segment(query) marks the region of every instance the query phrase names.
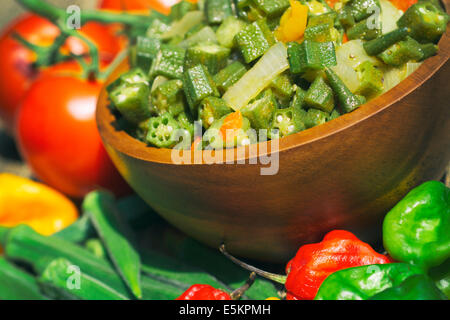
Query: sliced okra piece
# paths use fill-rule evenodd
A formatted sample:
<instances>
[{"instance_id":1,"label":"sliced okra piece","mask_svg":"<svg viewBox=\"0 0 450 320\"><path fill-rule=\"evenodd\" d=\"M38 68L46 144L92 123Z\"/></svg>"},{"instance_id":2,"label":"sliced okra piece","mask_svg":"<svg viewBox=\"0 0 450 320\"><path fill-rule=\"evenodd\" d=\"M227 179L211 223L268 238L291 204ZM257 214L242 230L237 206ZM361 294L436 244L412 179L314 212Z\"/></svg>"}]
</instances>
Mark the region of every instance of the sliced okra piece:
<instances>
[{"instance_id":1,"label":"sliced okra piece","mask_svg":"<svg viewBox=\"0 0 450 320\"><path fill-rule=\"evenodd\" d=\"M259 10L263 12L265 16L270 17L276 16L280 16L288 9L290 5L289 0L253 0L254 3Z\"/></svg>"},{"instance_id":2,"label":"sliced okra piece","mask_svg":"<svg viewBox=\"0 0 450 320\"><path fill-rule=\"evenodd\" d=\"M219 24L223 22L227 17L233 16L234 12L233 11L233 7L232 0L205 0L205 15L207 20L209 24Z\"/></svg>"},{"instance_id":3,"label":"sliced okra piece","mask_svg":"<svg viewBox=\"0 0 450 320\"><path fill-rule=\"evenodd\" d=\"M359 22L347 30L347 36L349 40L359 39L368 40L372 40L380 36L381 34L381 28L371 27L369 22L367 19Z\"/></svg>"},{"instance_id":4,"label":"sliced okra piece","mask_svg":"<svg viewBox=\"0 0 450 320\"><path fill-rule=\"evenodd\" d=\"M156 57L160 49L161 45L161 39L139 36L138 36L136 41L136 63L137 67L141 68L142 70L149 71L153 61Z\"/></svg>"},{"instance_id":5,"label":"sliced okra piece","mask_svg":"<svg viewBox=\"0 0 450 320\"><path fill-rule=\"evenodd\" d=\"M183 81L185 94L192 114L195 118L198 114L198 106L203 99L210 96L219 97L220 95L215 83L205 66L200 64L186 70Z\"/></svg>"},{"instance_id":6,"label":"sliced okra piece","mask_svg":"<svg viewBox=\"0 0 450 320\"><path fill-rule=\"evenodd\" d=\"M164 76L170 79L181 79L183 75L185 56L185 49L181 48L177 46L169 45L162 45L157 55L152 64L150 71L150 78L153 79L157 76Z\"/></svg>"},{"instance_id":7,"label":"sliced okra piece","mask_svg":"<svg viewBox=\"0 0 450 320\"><path fill-rule=\"evenodd\" d=\"M344 6L348 9L350 13L357 22L367 18L376 13L377 7L379 11L380 10L381 10L380 4L378 0L353 0L349 2Z\"/></svg>"},{"instance_id":8,"label":"sliced okra piece","mask_svg":"<svg viewBox=\"0 0 450 320\"><path fill-rule=\"evenodd\" d=\"M445 31L448 23L449 17L446 13L440 10L430 2L421 2L413 5L407 9L407 10L397 22L398 27L406 27L411 29L411 37L422 43L432 42L436 43Z\"/></svg>"},{"instance_id":9,"label":"sliced okra piece","mask_svg":"<svg viewBox=\"0 0 450 320\"><path fill-rule=\"evenodd\" d=\"M201 102L200 106L199 117L202 121L204 128L207 129L211 126L213 122L234 111L229 107L226 101L220 98L216 97L207 97Z\"/></svg>"},{"instance_id":10,"label":"sliced okra piece","mask_svg":"<svg viewBox=\"0 0 450 320\"><path fill-rule=\"evenodd\" d=\"M359 65L357 68L358 77L360 84L355 92L355 93L366 97L366 98L370 98L374 97L378 95L384 91L383 78L383 72L375 67L372 62L367 60Z\"/></svg>"},{"instance_id":11,"label":"sliced okra piece","mask_svg":"<svg viewBox=\"0 0 450 320\"><path fill-rule=\"evenodd\" d=\"M325 123L328 119L330 115L329 113L323 111L318 109L310 108L303 117L306 128L311 128L319 125Z\"/></svg>"},{"instance_id":12,"label":"sliced okra piece","mask_svg":"<svg viewBox=\"0 0 450 320\"><path fill-rule=\"evenodd\" d=\"M328 83L334 92L334 93L338 100L341 110L346 113L353 111L361 105L365 103L366 100L362 97L358 95L353 94L350 90L334 71L329 68L326 68L325 71Z\"/></svg>"},{"instance_id":13,"label":"sliced okra piece","mask_svg":"<svg viewBox=\"0 0 450 320\"><path fill-rule=\"evenodd\" d=\"M305 40L300 44L296 42L290 42L288 45L288 58L291 72L295 74L303 73L309 70L320 70L326 67L337 65L335 49L333 42L317 42L309 40Z\"/></svg>"},{"instance_id":14,"label":"sliced okra piece","mask_svg":"<svg viewBox=\"0 0 450 320\"><path fill-rule=\"evenodd\" d=\"M179 142L177 138L177 130L182 129L178 122L168 113L155 117L150 118L148 125L148 131L146 139L148 143L156 147L161 148L170 148L175 146Z\"/></svg>"},{"instance_id":15,"label":"sliced okra piece","mask_svg":"<svg viewBox=\"0 0 450 320\"><path fill-rule=\"evenodd\" d=\"M304 101L308 107L318 109L323 111L329 113L334 109L334 97L333 90L327 85L322 77L317 77L311 85L306 93Z\"/></svg>"},{"instance_id":16,"label":"sliced okra piece","mask_svg":"<svg viewBox=\"0 0 450 320\"><path fill-rule=\"evenodd\" d=\"M220 45L229 48L235 47L234 37L247 25L245 22L240 19L233 16L230 16L225 19L216 31L217 39Z\"/></svg>"},{"instance_id":17,"label":"sliced okra piece","mask_svg":"<svg viewBox=\"0 0 450 320\"><path fill-rule=\"evenodd\" d=\"M264 129L269 130L273 119L274 113L278 108L276 99L273 94L271 89L266 89L257 99L241 109L242 114L250 121L252 128L257 129Z\"/></svg>"},{"instance_id":18,"label":"sliced okra piece","mask_svg":"<svg viewBox=\"0 0 450 320\"><path fill-rule=\"evenodd\" d=\"M137 124L147 119L151 116L149 105L149 97L150 91L148 85L141 83L137 83L135 84L123 84L113 90L110 95L111 102L124 118L131 123Z\"/></svg>"},{"instance_id":19,"label":"sliced okra piece","mask_svg":"<svg viewBox=\"0 0 450 320\"><path fill-rule=\"evenodd\" d=\"M279 109L275 111L269 135L271 139L281 138L301 131L306 129L305 125L303 121L303 117L304 110L298 110L290 107L283 109Z\"/></svg>"},{"instance_id":20,"label":"sliced okra piece","mask_svg":"<svg viewBox=\"0 0 450 320\"><path fill-rule=\"evenodd\" d=\"M335 119L341 116L340 112L336 109L334 109L329 116L328 115L327 121L330 121Z\"/></svg>"},{"instance_id":21,"label":"sliced okra piece","mask_svg":"<svg viewBox=\"0 0 450 320\"><path fill-rule=\"evenodd\" d=\"M204 42L193 46L187 49L186 53L185 68L190 68L196 65L201 64L207 67L209 73L213 75L223 68L227 65L228 58L230 54L230 49L226 48L214 43L208 42Z\"/></svg>"},{"instance_id":22,"label":"sliced okra piece","mask_svg":"<svg viewBox=\"0 0 450 320\"><path fill-rule=\"evenodd\" d=\"M298 110L304 109L305 105L305 101L306 91L301 88L302 87L296 86L295 87L295 93L293 98L290 104L290 108L291 107Z\"/></svg>"},{"instance_id":23,"label":"sliced okra piece","mask_svg":"<svg viewBox=\"0 0 450 320\"><path fill-rule=\"evenodd\" d=\"M337 41L340 37L341 35L337 29L332 26L331 28L328 24L324 23L325 24L320 24L312 26L307 27L305 31L304 36L305 39L320 42L324 42Z\"/></svg>"},{"instance_id":24,"label":"sliced okra piece","mask_svg":"<svg viewBox=\"0 0 450 320\"><path fill-rule=\"evenodd\" d=\"M184 111L184 100L183 81L176 79L174 80L170 80L159 85L151 94L151 98L152 104L156 109L158 114L160 115L168 111L172 116L176 116L180 113Z\"/></svg>"},{"instance_id":25,"label":"sliced okra piece","mask_svg":"<svg viewBox=\"0 0 450 320\"><path fill-rule=\"evenodd\" d=\"M197 9L197 4L193 3L189 1L184 0L180 2L179 2L171 7L170 13L169 17L174 21L180 20L183 17L190 11L198 10Z\"/></svg>"},{"instance_id":26,"label":"sliced okra piece","mask_svg":"<svg viewBox=\"0 0 450 320\"><path fill-rule=\"evenodd\" d=\"M344 7L338 14L337 21L346 29L351 28L356 23L355 20L350 11L348 8Z\"/></svg>"},{"instance_id":27,"label":"sliced okra piece","mask_svg":"<svg viewBox=\"0 0 450 320\"><path fill-rule=\"evenodd\" d=\"M191 139L191 143L193 141L194 137L194 133L195 129L194 126L194 122L191 116L191 115L184 111L178 115L176 119L182 129L186 130L190 135Z\"/></svg>"},{"instance_id":28,"label":"sliced okra piece","mask_svg":"<svg viewBox=\"0 0 450 320\"><path fill-rule=\"evenodd\" d=\"M277 98L281 101L282 104L288 104L292 97L294 93L294 87L289 76L285 73L284 73L278 76L271 82L269 87L273 90L273 92Z\"/></svg>"},{"instance_id":29,"label":"sliced okra piece","mask_svg":"<svg viewBox=\"0 0 450 320\"><path fill-rule=\"evenodd\" d=\"M213 78L221 94L225 93L228 89L238 81L247 71L246 67L238 61L234 61L234 62L230 64L226 67L218 72Z\"/></svg>"},{"instance_id":30,"label":"sliced okra piece","mask_svg":"<svg viewBox=\"0 0 450 320\"><path fill-rule=\"evenodd\" d=\"M123 74L117 79L107 86L107 90L109 94L110 93L119 86L125 84L134 84L143 83L149 86L150 80L148 76L141 68L136 67L130 70Z\"/></svg>"},{"instance_id":31,"label":"sliced okra piece","mask_svg":"<svg viewBox=\"0 0 450 320\"><path fill-rule=\"evenodd\" d=\"M214 149L216 150L226 148L230 148L239 146L248 145L256 142L256 136L251 135L249 131L251 128L250 121L246 117L242 117L242 123L240 128L236 128L237 132L230 141L226 141L226 138L222 134L221 128L225 120L229 115L226 115L221 118L215 121L204 134L203 138L205 145L205 149ZM228 134L224 132L225 135Z\"/></svg>"},{"instance_id":32,"label":"sliced okra piece","mask_svg":"<svg viewBox=\"0 0 450 320\"><path fill-rule=\"evenodd\" d=\"M423 55L422 46L416 40L409 36L407 36L405 40L396 43L378 55L379 58L386 64L398 67L410 61L418 61L422 60Z\"/></svg>"},{"instance_id":33,"label":"sliced okra piece","mask_svg":"<svg viewBox=\"0 0 450 320\"><path fill-rule=\"evenodd\" d=\"M262 19L249 24L238 33L237 33L234 39L242 54L246 63L249 63L262 56L271 46L275 44L275 38L272 32L268 26L265 19Z\"/></svg>"}]
</instances>

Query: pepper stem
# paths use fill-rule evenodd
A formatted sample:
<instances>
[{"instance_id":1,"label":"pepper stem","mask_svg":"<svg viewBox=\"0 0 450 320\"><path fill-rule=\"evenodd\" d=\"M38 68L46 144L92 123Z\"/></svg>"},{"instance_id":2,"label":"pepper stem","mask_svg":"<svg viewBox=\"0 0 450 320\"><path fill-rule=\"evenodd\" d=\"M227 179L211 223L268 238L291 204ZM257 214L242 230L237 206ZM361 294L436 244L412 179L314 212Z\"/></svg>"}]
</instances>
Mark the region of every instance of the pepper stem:
<instances>
[{"instance_id":1,"label":"pepper stem","mask_svg":"<svg viewBox=\"0 0 450 320\"><path fill-rule=\"evenodd\" d=\"M0 245L4 248L6 243L7 239L6 240L8 234L11 229L11 228L0 226Z\"/></svg>"},{"instance_id":2,"label":"pepper stem","mask_svg":"<svg viewBox=\"0 0 450 320\"><path fill-rule=\"evenodd\" d=\"M236 264L247 270L255 273L267 279L277 282L281 284L285 284L287 277L288 276L268 272L257 268L246 263L238 259L227 252L224 244L222 244L219 249L220 249L221 253L223 254L229 259Z\"/></svg>"},{"instance_id":3,"label":"pepper stem","mask_svg":"<svg viewBox=\"0 0 450 320\"><path fill-rule=\"evenodd\" d=\"M254 272L252 272L249 277L245 284L239 288L233 291L230 295L231 299L234 300L239 300L246 291L252 286L254 282L256 277L256 273Z\"/></svg>"}]
</instances>

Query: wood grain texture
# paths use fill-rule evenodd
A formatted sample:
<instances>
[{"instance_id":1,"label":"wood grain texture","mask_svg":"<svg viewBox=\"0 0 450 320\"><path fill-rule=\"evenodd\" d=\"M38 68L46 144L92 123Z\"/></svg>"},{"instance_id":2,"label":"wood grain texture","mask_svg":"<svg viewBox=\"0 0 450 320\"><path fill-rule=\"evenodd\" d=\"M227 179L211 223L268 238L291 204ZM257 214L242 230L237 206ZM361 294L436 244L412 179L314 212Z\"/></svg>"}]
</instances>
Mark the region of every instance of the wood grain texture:
<instances>
[{"instance_id":1,"label":"wood grain texture","mask_svg":"<svg viewBox=\"0 0 450 320\"><path fill-rule=\"evenodd\" d=\"M418 70L392 90L369 102L355 111L325 124L279 140L279 174L272 176L260 176L261 165L224 165L189 164L176 165L171 162L171 151L151 148L115 128L113 115L109 112L106 92L102 91L97 111L98 126L107 150L121 173L137 193L142 197L169 222L189 235L215 248L224 242L231 253L248 258L267 261L284 262L291 258L300 245L320 240L331 229L346 229L354 232L363 239L370 242L382 236L380 225L386 212L412 188L424 181L441 177L450 159L450 75L450 32L449 27L439 44L440 50L438 55L427 60ZM115 73L113 79L129 67L124 63ZM249 158L247 147L244 159ZM445 1L447 9L450 1Z\"/></svg>"}]
</instances>

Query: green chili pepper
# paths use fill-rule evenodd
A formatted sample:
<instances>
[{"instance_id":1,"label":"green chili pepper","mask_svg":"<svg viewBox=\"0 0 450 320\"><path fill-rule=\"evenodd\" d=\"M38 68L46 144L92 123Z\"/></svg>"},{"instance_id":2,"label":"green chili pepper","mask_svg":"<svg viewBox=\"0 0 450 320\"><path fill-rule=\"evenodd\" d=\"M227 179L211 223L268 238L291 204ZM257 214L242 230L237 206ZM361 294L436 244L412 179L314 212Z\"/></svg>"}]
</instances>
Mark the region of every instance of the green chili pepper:
<instances>
[{"instance_id":1,"label":"green chili pepper","mask_svg":"<svg viewBox=\"0 0 450 320\"><path fill-rule=\"evenodd\" d=\"M383 223L383 240L385 248L393 258L399 261L411 263L415 264L425 269L442 264L445 261L450 258L450 188L447 188L443 183L436 181L429 181L417 187L408 193L386 216Z\"/></svg>"},{"instance_id":2,"label":"green chili pepper","mask_svg":"<svg viewBox=\"0 0 450 320\"><path fill-rule=\"evenodd\" d=\"M449 259L441 265L437 267L435 267L429 270L429 276L434 280L437 287L446 295L449 300L450 298L450 259Z\"/></svg>"},{"instance_id":3,"label":"green chili pepper","mask_svg":"<svg viewBox=\"0 0 450 320\"><path fill-rule=\"evenodd\" d=\"M434 283L428 276L424 275L415 275L408 278L403 282L400 285L389 288L377 294L370 298L370 300L447 300L444 294L438 289Z\"/></svg>"},{"instance_id":4,"label":"green chili pepper","mask_svg":"<svg viewBox=\"0 0 450 320\"><path fill-rule=\"evenodd\" d=\"M416 266L402 263L393 263L389 264L368 265L344 269L333 273L327 277L321 285L317 294L314 300L366 300L387 289L399 285L410 276L423 274L423 270Z\"/></svg>"}]
</instances>

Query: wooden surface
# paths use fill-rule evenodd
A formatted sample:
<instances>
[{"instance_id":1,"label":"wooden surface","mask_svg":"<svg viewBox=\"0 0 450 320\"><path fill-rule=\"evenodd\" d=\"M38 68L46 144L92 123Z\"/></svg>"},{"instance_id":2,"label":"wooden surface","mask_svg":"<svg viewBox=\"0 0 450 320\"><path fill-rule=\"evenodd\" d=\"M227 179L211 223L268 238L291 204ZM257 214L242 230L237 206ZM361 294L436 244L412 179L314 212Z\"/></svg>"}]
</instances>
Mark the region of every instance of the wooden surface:
<instances>
[{"instance_id":1,"label":"wooden surface","mask_svg":"<svg viewBox=\"0 0 450 320\"><path fill-rule=\"evenodd\" d=\"M280 170L276 176L260 176L261 165L175 165L171 163L171 151L152 148L115 129L113 116L107 107L106 93L101 94L97 116L99 129L108 151L119 170L135 191L169 222L189 235L214 247L225 241L230 252L248 258L271 261L284 261L293 255L299 245L320 240L327 231L338 228L348 229L368 241L376 241L381 235L380 225L386 212L412 188L424 181L441 177L450 159L450 75L450 32L448 28L441 42L439 55L428 60L413 74L389 92L371 101L357 110L325 124L282 139L280 143ZM128 66L122 65L119 74Z\"/></svg>"}]
</instances>

